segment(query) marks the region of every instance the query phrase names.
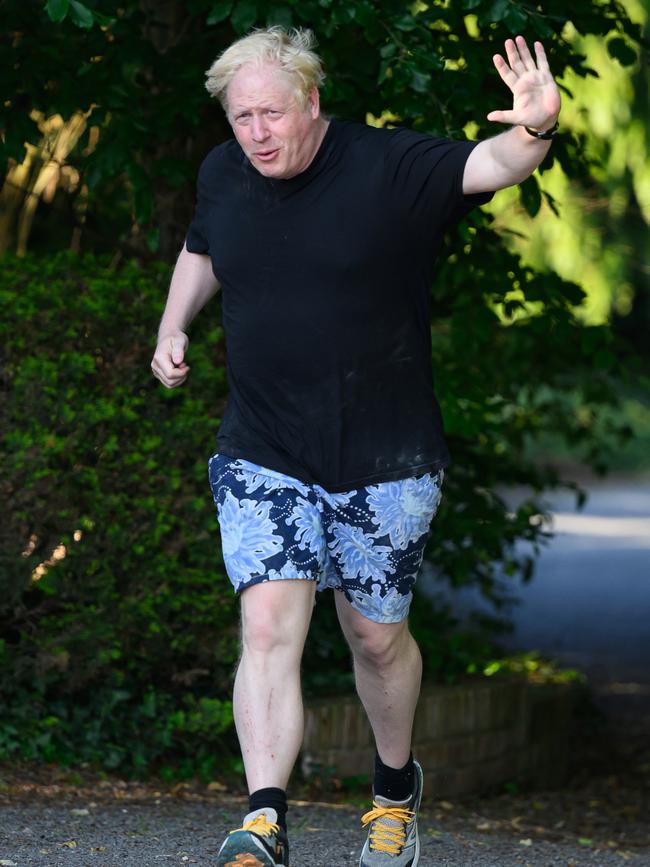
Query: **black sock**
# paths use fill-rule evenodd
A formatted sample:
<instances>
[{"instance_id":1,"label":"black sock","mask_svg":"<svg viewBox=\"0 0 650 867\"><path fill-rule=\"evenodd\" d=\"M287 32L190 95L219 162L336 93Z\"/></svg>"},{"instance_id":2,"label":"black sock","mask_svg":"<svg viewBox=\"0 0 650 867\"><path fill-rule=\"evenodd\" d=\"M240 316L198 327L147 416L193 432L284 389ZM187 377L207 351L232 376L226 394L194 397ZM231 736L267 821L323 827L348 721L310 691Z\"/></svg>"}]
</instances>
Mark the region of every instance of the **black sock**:
<instances>
[{"instance_id":1,"label":"black sock","mask_svg":"<svg viewBox=\"0 0 650 867\"><path fill-rule=\"evenodd\" d=\"M395 769L384 764L376 751L375 757L375 771L373 791L375 795L380 795L390 800L399 801L404 800L413 794L415 778L415 772L412 751L407 762L401 769Z\"/></svg>"},{"instance_id":2,"label":"black sock","mask_svg":"<svg viewBox=\"0 0 650 867\"><path fill-rule=\"evenodd\" d=\"M286 832L287 828L286 821L286 815L288 808L286 791L275 787L269 787L255 791L249 795L249 813L265 807L270 807L276 810L278 817L278 823Z\"/></svg>"}]
</instances>

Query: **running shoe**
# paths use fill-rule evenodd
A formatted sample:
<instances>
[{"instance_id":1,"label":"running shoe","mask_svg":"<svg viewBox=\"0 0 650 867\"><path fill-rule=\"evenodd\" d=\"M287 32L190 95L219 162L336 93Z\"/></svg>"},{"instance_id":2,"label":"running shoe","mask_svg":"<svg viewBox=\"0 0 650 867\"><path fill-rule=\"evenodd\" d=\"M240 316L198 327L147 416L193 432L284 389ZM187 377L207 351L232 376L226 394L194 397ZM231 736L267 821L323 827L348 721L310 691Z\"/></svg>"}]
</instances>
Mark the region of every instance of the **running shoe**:
<instances>
[{"instance_id":1,"label":"running shoe","mask_svg":"<svg viewBox=\"0 0 650 867\"><path fill-rule=\"evenodd\" d=\"M217 867L289 867L289 846L286 832L277 823L277 812L272 808L261 808L248 814L244 819L241 827L230 832L222 845L217 858Z\"/></svg>"},{"instance_id":2,"label":"running shoe","mask_svg":"<svg viewBox=\"0 0 650 867\"><path fill-rule=\"evenodd\" d=\"M417 812L421 802L423 787L423 771L418 762L414 760L415 772L415 790L412 796L402 801L393 801L378 795L374 795L373 808L360 819L363 827L370 825L367 839L361 854L359 867L415 867L419 864L420 846L417 825Z\"/></svg>"}]
</instances>

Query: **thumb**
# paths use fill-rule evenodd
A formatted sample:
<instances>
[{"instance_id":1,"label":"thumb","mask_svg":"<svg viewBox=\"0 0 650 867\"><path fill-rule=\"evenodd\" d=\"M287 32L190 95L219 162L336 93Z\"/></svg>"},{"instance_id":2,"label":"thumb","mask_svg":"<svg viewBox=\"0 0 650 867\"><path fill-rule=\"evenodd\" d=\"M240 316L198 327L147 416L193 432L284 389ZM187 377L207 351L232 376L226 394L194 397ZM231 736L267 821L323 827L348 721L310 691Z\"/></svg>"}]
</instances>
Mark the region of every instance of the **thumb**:
<instances>
[{"instance_id":1,"label":"thumb","mask_svg":"<svg viewBox=\"0 0 650 867\"><path fill-rule=\"evenodd\" d=\"M171 338L171 357L172 361L175 365L179 365L183 362L184 358L184 343L177 339Z\"/></svg>"},{"instance_id":2,"label":"thumb","mask_svg":"<svg viewBox=\"0 0 650 867\"><path fill-rule=\"evenodd\" d=\"M503 123L516 123L515 112L510 110L504 111L500 110L492 111L486 116L489 121Z\"/></svg>"}]
</instances>

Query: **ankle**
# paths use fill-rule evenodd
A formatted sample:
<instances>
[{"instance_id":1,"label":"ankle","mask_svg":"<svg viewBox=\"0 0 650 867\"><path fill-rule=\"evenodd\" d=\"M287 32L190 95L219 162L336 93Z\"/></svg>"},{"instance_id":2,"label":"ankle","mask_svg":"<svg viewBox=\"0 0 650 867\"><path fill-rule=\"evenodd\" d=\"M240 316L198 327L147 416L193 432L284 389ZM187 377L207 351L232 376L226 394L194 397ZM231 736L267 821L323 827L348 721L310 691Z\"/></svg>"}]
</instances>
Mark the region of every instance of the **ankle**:
<instances>
[{"instance_id":1,"label":"ankle","mask_svg":"<svg viewBox=\"0 0 650 867\"><path fill-rule=\"evenodd\" d=\"M277 821L280 826L285 832L287 831L286 816L288 810L287 795L285 790L277 787L268 787L259 789L249 795L249 812L268 807L275 810L278 817Z\"/></svg>"},{"instance_id":2,"label":"ankle","mask_svg":"<svg viewBox=\"0 0 650 867\"><path fill-rule=\"evenodd\" d=\"M377 751L375 757L375 772L373 788L374 794L384 797L389 800L400 801L407 799L413 794L415 779L415 769L412 751L405 765L400 768L394 768L384 764Z\"/></svg>"}]
</instances>

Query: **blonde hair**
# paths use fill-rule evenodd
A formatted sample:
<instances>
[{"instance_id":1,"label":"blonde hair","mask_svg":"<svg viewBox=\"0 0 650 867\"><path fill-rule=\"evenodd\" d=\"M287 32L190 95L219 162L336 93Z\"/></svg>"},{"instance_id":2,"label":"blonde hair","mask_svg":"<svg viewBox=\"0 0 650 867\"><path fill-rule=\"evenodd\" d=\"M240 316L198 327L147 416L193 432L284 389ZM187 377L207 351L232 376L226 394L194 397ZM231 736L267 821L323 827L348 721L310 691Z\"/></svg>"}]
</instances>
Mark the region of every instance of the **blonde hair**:
<instances>
[{"instance_id":1,"label":"blonde hair","mask_svg":"<svg viewBox=\"0 0 650 867\"><path fill-rule=\"evenodd\" d=\"M211 95L220 101L226 112L228 112L227 89L234 76L243 65L250 63L261 65L267 63L276 64L282 70L291 76L294 83L296 98L302 108L306 105L308 95L314 87L320 88L325 78L321 58L311 49L315 43L312 31L305 29L293 29L287 32L282 26L277 25L264 29L257 29L229 46L214 62L207 72L206 88Z\"/></svg>"}]
</instances>

